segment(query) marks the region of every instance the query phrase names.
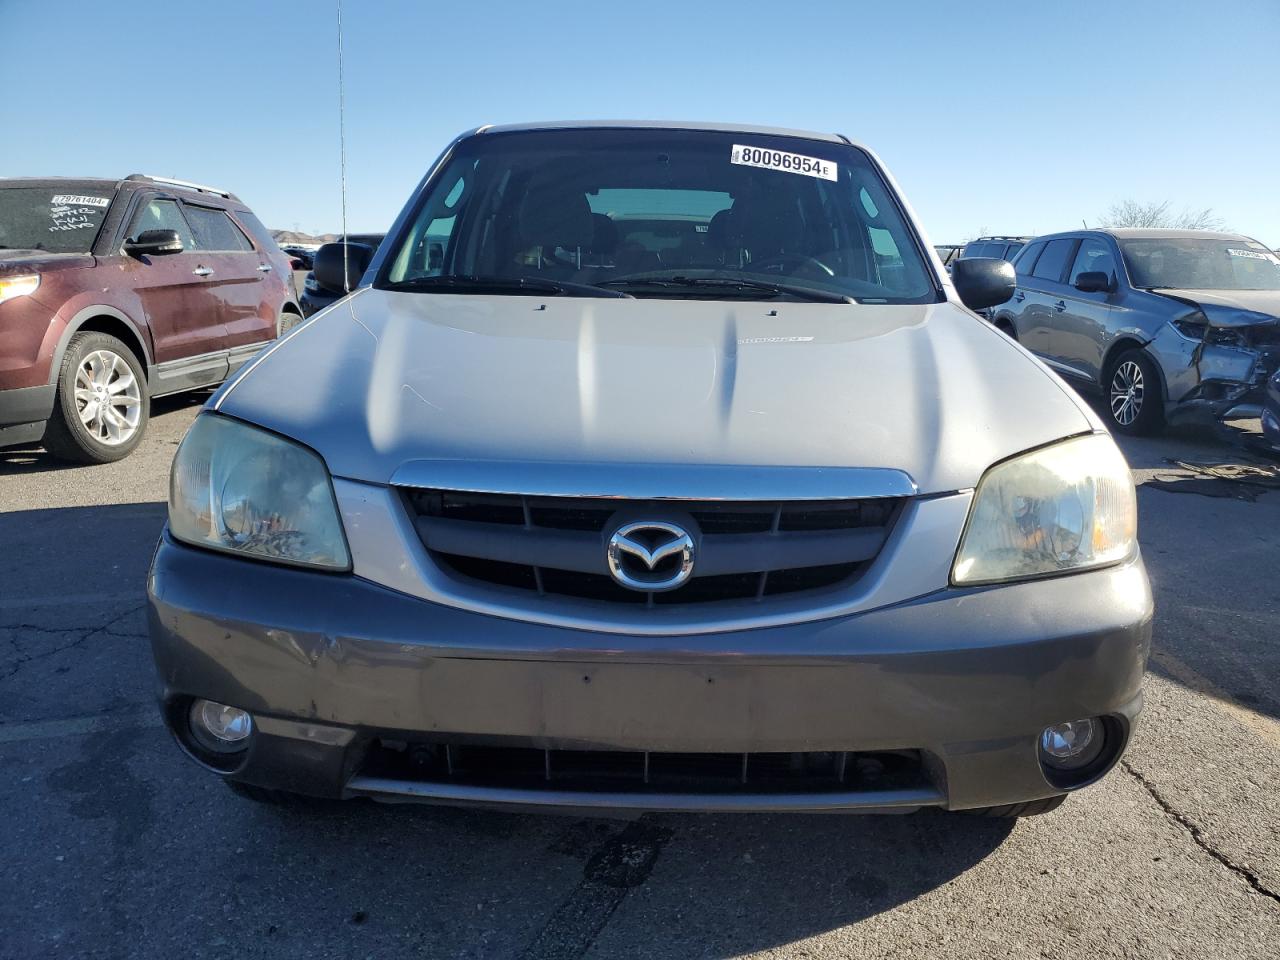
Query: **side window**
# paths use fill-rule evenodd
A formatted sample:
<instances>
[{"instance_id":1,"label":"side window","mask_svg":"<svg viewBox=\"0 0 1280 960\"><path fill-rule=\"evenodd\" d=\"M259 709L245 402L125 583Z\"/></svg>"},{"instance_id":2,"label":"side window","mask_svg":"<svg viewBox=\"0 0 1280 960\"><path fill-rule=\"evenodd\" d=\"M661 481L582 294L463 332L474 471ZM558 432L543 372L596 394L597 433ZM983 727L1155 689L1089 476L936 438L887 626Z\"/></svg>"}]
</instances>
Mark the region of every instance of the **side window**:
<instances>
[{"instance_id":1,"label":"side window","mask_svg":"<svg viewBox=\"0 0 1280 960\"><path fill-rule=\"evenodd\" d=\"M1023 242L1014 242L1009 245L1003 258L1011 262L1023 245Z\"/></svg>"},{"instance_id":2,"label":"side window","mask_svg":"<svg viewBox=\"0 0 1280 960\"><path fill-rule=\"evenodd\" d=\"M1015 259L1014 264L1017 275L1024 278L1031 275L1036 263L1046 244L1042 242L1035 242L1025 247Z\"/></svg>"},{"instance_id":3,"label":"side window","mask_svg":"<svg viewBox=\"0 0 1280 960\"><path fill-rule=\"evenodd\" d=\"M1048 242L1033 271L1032 276L1036 278L1056 283L1061 282L1064 271L1076 241L1072 239L1059 239Z\"/></svg>"},{"instance_id":4,"label":"side window","mask_svg":"<svg viewBox=\"0 0 1280 960\"><path fill-rule=\"evenodd\" d=\"M191 230L177 202L173 200L153 199L144 203L135 214L126 236L135 240L143 231L159 229L173 230L177 232L185 250L190 250L196 247Z\"/></svg>"},{"instance_id":5,"label":"side window","mask_svg":"<svg viewBox=\"0 0 1280 960\"><path fill-rule=\"evenodd\" d=\"M907 288L906 277L906 265L890 230L874 227L867 227L880 283L891 291L898 292Z\"/></svg>"},{"instance_id":6,"label":"side window","mask_svg":"<svg viewBox=\"0 0 1280 960\"><path fill-rule=\"evenodd\" d=\"M1091 238L1082 241L1072 267L1069 282L1074 285L1080 274L1086 272L1102 272L1115 279L1115 262L1110 250L1104 241Z\"/></svg>"},{"instance_id":7,"label":"side window","mask_svg":"<svg viewBox=\"0 0 1280 960\"><path fill-rule=\"evenodd\" d=\"M213 251L245 252L253 249L249 241L223 210L186 205L186 212L198 246L203 249Z\"/></svg>"},{"instance_id":8,"label":"side window","mask_svg":"<svg viewBox=\"0 0 1280 960\"><path fill-rule=\"evenodd\" d=\"M271 251L276 245L271 233L250 210L237 210L235 218L245 227L256 242L260 250Z\"/></svg>"},{"instance_id":9,"label":"side window","mask_svg":"<svg viewBox=\"0 0 1280 960\"><path fill-rule=\"evenodd\" d=\"M988 247L988 243L971 242L965 246L961 253L960 258L972 258L986 256L985 251Z\"/></svg>"}]
</instances>

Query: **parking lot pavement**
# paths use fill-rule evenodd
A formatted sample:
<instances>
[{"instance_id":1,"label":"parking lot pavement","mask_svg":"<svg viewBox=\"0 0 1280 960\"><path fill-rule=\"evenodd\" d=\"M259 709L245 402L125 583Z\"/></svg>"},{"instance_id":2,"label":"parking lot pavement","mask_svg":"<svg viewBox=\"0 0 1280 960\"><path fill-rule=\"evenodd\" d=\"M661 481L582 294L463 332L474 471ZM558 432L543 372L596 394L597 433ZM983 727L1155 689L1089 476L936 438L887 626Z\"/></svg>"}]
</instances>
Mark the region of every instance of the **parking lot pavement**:
<instances>
[{"instance_id":1,"label":"parking lot pavement","mask_svg":"<svg viewBox=\"0 0 1280 960\"><path fill-rule=\"evenodd\" d=\"M655 815L627 821L352 803L286 813L242 801L181 757L160 726L152 701L152 671L142 612L144 575L164 514L168 462L203 397L157 401L148 438L133 456L116 465L64 469L35 451L0 451L0 821L0 957L727 957L1276 957L1280 934L1280 491L1249 501L1176 492L1150 481L1172 472L1165 459L1220 459L1233 453L1210 433L1192 431L1123 444L1139 479L1143 547L1157 597L1157 633L1146 715L1122 768L1051 815L1014 823L932 813L898 817Z\"/></svg>"}]
</instances>

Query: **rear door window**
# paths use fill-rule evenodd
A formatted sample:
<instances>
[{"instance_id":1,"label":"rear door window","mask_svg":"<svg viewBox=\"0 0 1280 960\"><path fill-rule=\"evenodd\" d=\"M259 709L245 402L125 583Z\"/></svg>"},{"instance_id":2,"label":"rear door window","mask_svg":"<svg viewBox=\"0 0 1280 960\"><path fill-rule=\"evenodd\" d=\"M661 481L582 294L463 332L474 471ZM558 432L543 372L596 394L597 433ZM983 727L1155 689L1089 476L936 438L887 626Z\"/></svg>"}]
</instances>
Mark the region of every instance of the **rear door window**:
<instances>
[{"instance_id":1,"label":"rear door window","mask_svg":"<svg viewBox=\"0 0 1280 960\"><path fill-rule=\"evenodd\" d=\"M198 247L203 250L226 252L244 252L252 250L252 244L223 210L194 206L187 204L186 210Z\"/></svg>"},{"instance_id":2,"label":"rear door window","mask_svg":"<svg viewBox=\"0 0 1280 960\"><path fill-rule=\"evenodd\" d=\"M1056 283L1060 283L1069 260L1077 241L1073 239L1056 239L1048 242L1031 275L1038 279Z\"/></svg>"},{"instance_id":3,"label":"rear door window","mask_svg":"<svg viewBox=\"0 0 1280 960\"><path fill-rule=\"evenodd\" d=\"M127 235L130 239L135 239L142 233L149 230L176 230L185 251L194 249L197 245L193 237L193 233L176 200L156 198L144 202L135 215Z\"/></svg>"}]
</instances>

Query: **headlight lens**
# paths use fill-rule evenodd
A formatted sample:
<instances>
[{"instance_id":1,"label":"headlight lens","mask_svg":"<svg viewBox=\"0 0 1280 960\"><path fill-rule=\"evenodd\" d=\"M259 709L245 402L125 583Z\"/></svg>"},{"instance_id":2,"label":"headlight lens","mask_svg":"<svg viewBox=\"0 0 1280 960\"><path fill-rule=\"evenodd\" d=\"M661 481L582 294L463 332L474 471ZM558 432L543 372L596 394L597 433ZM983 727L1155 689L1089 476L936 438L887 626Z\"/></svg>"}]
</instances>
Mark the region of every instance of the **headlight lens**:
<instances>
[{"instance_id":1,"label":"headlight lens","mask_svg":"<svg viewBox=\"0 0 1280 960\"><path fill-rule=\"evenodd\" d=\"M28 275L12 276L0 278L0 303L18 297L32 294L38 289L40 282L40 275Z\"/></svg>"},{"instance_id":2,"label":"headlight lens","mask_svg":"<svg viewBox=\"0 0 1280 960\"><path fill-rule=\"evenodd\" d=\"M1023 579L1105 565L1128 558L1136 546L1136 497L1129 467L1112 439L1103 433L1065 441L1015 458L990 468L980 481L952 573L952 581L959 586Z\"/></svg>"},{"instance_id":3,"label":"headlight lens","mask_svg":"<svg viewBox=\"0 0 1280 960\"><path fill-rule=\"evenodd\" d=\"M222 416L203 414L196 419L177 452L170 478L169 525L172 536L189 544L291 564L334 570L349 569L350 560L326 465L314 452L275 435Z\"/></svg>"}]
</instances>

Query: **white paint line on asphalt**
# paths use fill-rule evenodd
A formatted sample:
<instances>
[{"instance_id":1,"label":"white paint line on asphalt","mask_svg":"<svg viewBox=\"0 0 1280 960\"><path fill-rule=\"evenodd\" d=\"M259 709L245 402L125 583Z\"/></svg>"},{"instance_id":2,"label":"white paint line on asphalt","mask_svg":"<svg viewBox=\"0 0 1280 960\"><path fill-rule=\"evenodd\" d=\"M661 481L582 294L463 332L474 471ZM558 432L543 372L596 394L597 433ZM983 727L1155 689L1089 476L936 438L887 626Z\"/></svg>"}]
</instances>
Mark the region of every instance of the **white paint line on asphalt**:
<instances>
[{"instance_id":1,"label":"white paint line on asphalt","mask_svg":"<svg viewBox=\"0 0 1280 960\"><path fill-rule=\"evenodd\" d=\"M1280 722L1238 703L1214 683L1168 652L1160 650L1151 653L1151 660L1185 687L1204 696L1250 731L1274 746L1280 747Z\"/></svg>"},{"instance_id":2,"label":"white paint line on asphalt","mask_svg":"<svg viewBox=\"0 0 1280 960\"><path fill-rule=\"evenodd\" d=\"M0 723L0 744L63 738L101 732L126 729L144 729L163 726L158 707L129 714L93 716L22 723Z\"/></svg>"}]
</instances>

